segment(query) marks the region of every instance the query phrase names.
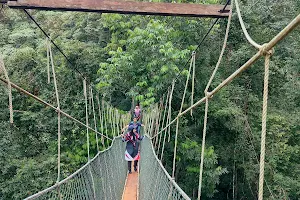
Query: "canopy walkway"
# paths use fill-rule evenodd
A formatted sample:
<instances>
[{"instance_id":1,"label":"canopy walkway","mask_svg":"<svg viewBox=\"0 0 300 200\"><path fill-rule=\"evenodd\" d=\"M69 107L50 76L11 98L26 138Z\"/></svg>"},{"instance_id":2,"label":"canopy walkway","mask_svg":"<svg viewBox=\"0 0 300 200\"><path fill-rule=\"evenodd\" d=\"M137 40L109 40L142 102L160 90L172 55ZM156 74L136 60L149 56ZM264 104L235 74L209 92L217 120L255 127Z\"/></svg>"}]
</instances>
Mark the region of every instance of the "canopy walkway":
<instances>
[{"instance_id":1,"label":"canopy walkway","mask_svg":"<svg viewBox=\"0 0 300 200\"><path fill-rule=\"evenodd\" d=\"M14 88L54 110L58 116L58 178L56 184L25 199L101 199L105 200L110 199L126 199L124 190L127 174L127 164L124 158L124 152L125 144L120 137L121 134L120 129L130 121L130 114L121 114L114 108L104 102L100 102L96 95L97 103L94 102L93 87L87 82L84 76L83 81L86 110L86 115L88 112L88 105L92 106L94 118L94 128L89 127L88 116L86 116L86 123L84 123L65 112L60 106L58 89L56 83L55 71L50 43L50 39L47 50L49 74L51 70L56 93L56 106L53 105L18 86L10 80L2 58L0 64L0 75L1 73L5 76L0 78L1 81L8 85L9 102L10 110L10 120L13 124L13 108L11 90ZM168 94L162 99L160 104L155 104L145 110L143 121L145 125L144 132L146 136L141 143L141 157L138 176L138 181L136 198L143 200L156 199L190 199L186 194L177 184L175 179L177 146L179 121L181 116L192 111L195 108L205 102L205 114L204 121L201 158L199 180L198 199L201 199L202 175L204 168L204 154L208 108L209 102L218 91L224 87L261 57L265 57L265 68L264 93L262 115L261 153L260 162L259 195L259 200L263 200L265 143L266 133L266 124L268 89L269 62L271 57L274 52L273 47L280 41L300 23L300 14L269 42L265 44L260 45L253 41L247 32L240 14L237 0L235 4L241 25L245 35L251 45L257 49L257 53L220 84L211 91L209 89L220 64L226 45L231 21L232 11L228 14L228 20L223 47L219 59L207 85L204 92L205 96L194 103L193 97L189 108L183 110L183 105L186 99L186 94L187 84L191 78L194 84L195 58L195 52L191 55L189 71L186 82L180 109L177 116L171 120L172 96L176 82L176 77L173 81L171 87L168 88ZM86 128L87 136L88 162L73 174L60 181L60 120L61 116L66 117ZM170 138L170 128L176 121L176 129L172 175L170 175L164 167L161 161L163 159L165 144ZM89 149L89 130L95 133L98 151L100 145L105 146L105 140L112 140L112 145L103 151L99 151L95 158L90 158ZM108 121L111 125L113 134L113 139L107 135L107 125ZM96 104L98 103L100 123L99 129L96 122ZM89 94L91 101L88 101Z\"/></svg>"},{"instance_id":2,"label":"canopy walkway","mask_svg":"<svg viewBox=\"0 0 300 200\"><path fill-rule=\"evenodd\" d=\"M104 151L100 152L86 164L67 178L59 182L55 185L44 190L25 199L35 199L61 199L111 199L122 199L127 172L127 164L123 157L124 157L124 150L125 146L120 137L115 137L111 146ZM140 161L139 182L138 180L139 189L139 199L190 199L180 188L164 168L155 154L151 141L147 136L141 146L142 157ZM128 188L136 195L134 188ZM127 198L124 195L123 199ZM133 179L132 181L137 181Z\"/></svg>"}]
</instances>

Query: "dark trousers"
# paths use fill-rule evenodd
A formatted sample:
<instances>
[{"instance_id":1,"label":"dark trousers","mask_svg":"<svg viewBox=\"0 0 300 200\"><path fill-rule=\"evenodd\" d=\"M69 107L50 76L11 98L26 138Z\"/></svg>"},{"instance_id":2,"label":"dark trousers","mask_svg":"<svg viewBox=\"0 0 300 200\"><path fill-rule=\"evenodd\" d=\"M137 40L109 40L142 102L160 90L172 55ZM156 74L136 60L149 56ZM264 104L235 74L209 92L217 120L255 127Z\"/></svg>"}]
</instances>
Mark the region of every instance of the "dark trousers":
<instances>
[{"instance_id":1,"label":"dark trousers","mask_svg":"<svg viewBox=\"0 0 300 200\"><path fill-rule=\"evenodd\" d=\"M132 161L128 161L128 171L132 172L131 171ZM138 160L135 160L134 163L134 170L136 171L137 170Z\"/></svg>"}]
</instances>

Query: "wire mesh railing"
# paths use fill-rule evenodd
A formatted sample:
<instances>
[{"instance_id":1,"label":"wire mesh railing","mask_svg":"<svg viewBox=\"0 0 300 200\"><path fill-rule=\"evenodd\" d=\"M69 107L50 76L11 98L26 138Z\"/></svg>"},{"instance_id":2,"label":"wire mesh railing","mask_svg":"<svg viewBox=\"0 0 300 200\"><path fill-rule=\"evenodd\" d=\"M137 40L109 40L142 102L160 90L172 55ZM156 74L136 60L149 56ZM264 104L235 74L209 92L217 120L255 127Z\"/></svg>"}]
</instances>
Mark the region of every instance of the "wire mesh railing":
<instances>
[{"instance_id":1,"label":"wire mesh railing","mask_svg":"<svg viewBox=\"0 0 300 200\"><path fill-rule=\"evenodd\" d=\"M52 186L25 199L28 200L34 199L45 200L59 199L62 200L92 200L90 199L102 200L121 199L126 178L127 172L127 164L124 158L124 152L125 144L121 141L120 137L116 137L113 141L112 145L107 149L98 153L93 159L67 178Z\"/></svg>"},{"instance_id":2,"label":"wire mesh railing","mask_svg":"<svg viewBox=\"0 0 300 200\"><path fill-rule=\"evenodd\" d=\"M139 200L168 200L166 199L182 200L180 199L190 200L190 199L171 177L165 169L155 154L151 140L146 136L143 141L141 145L141 156L140 165L139 188Z\"/></svg>"}]
</instances>

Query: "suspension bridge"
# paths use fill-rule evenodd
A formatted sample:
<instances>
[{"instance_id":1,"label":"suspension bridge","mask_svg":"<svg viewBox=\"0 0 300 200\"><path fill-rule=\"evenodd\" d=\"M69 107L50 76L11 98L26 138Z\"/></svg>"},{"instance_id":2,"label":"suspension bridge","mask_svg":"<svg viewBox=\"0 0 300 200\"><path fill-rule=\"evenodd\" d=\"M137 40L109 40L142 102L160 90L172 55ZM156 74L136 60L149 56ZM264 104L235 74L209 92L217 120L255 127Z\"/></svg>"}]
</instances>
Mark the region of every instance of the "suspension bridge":
<instances>
[{"instance_id":1,"label":"suspension bridge","mask_svg":"<svg viewBox=\"0 0 300 200\"><path fill-rule=\"evenodd\" d=\"M201 161L199 165L200 172L199 177L198 199L201 200L202 178L204 167L204 153L206 134L206 128L208 117L209 101L225 86L247 69L261 57L265 58L265 66L262 117L261 144L259 185L258 199L263 200L264 182L266 126L268 91L269 67L270 60L274 52L273 48L300 24L300 14L296 17L280 32L265 44L258 44L250 37L245 26L237 0L233 1L232 5L228 5L229 0L225 6L201 6L184 4L185 7L178 8L178 5L171 5L168 10L162 9L170 5L157 3L153 4L149 3L127 2L114 2L104 1L96 2L88 0L82 2L76 1L62 1L58 2L50 1L19 0L15 1L5 1L10 8L24 9L28 8L52 10L76 10L90 12L103 12L129 14L172 15L200 17L213 17L217 18L213 26L220 17L228 20L222 49L218 60L204 91L205 96L198 101L194 101L193 92L191 98L190 107L183 111L183 105L186 101L186 91L190 79L194 90L196 53L194 51L189 60L189 72L187 76L180 109L177 116L173 119L171 117L172 97L177 77L173 80L171 85L168 89L167 95L157 103L148 108L144 108L143 121L145 125L143 132L145 137L141 144L141 156L138 173L127 174L127 164L124 158L125 143L121 139L121 130L130 120L130 114L123 114L104 101L100 102L98 94L93 94L93 87L83 75L83 84L86 109L86 121L82 122L64 111L60 106L60 101L51 48L52 44L60 50L51 38L41 29L48 38L47 43L47 50L48 82L52 73L53 82L55 89L56 105L51 104L17 85L10 80L4 61L0 59L0 80L7 85L9 98L10 124L14 120L12 93L13 88L57 112L58 126L58 142L57 181L54 185L28 197L26 199L122 199L164 199L191 199L180 187L175 180L177 144L179 131L179 122L180 118L202 104L205 104L205 111L203 131ZM61 137L61 117L66 117L86 128L88 156L88 162L74 173L61 181L60 141ZM247 40L258 52L212 90L209 89L222 60L230 30L232 12L237 14L241 28ZM171 176L162 164L166 142L170 139L170 128L175 123L175 140L172 173ZM90 131L94 132L97 143L98 154L90 159L89 146L90 140L89 135ZM88 111L88 106L92 106L94 127L89 126ZM113 139L107 135L108 123L111 124ZM106 146L106 150L100 151L99 145ZM112 141L110 147L105 145L107 140ZM30 14L26 11L30 18L40 27ZM188 9L191 5L193 9Z\"/></svg>"}]
</instances>

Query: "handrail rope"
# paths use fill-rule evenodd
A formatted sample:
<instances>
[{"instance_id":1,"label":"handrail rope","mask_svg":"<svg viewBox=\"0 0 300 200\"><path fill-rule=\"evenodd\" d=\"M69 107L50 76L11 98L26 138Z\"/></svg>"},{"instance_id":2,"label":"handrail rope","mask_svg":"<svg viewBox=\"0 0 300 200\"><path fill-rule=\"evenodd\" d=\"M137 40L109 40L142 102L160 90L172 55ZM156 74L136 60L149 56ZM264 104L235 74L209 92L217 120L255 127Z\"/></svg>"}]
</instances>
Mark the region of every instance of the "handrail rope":
<instances>
[{"instance_id":1,"label":"handrail rope","mask_svg":"<svg viewBox=\"0 0 300 200\"><path fill-rule=\"evenodd\" d=\"M238 18L242 29L245 36L249 43L255 47L255 48L260 49L261 47L261 45L257 43L252 39L248 33L247 29L246 28L242 17L240 11L238 0L235 0L235 2Z\"/></svg>"},{"instance_id":2,"label":"handrail rope","mask_svg":"<svg viewBox=\"0 0 300 200\"><path fill-rule=\"evenodd\" d=\"M234 72L217 86L214 90L207 94L210 98L211 97L215 94L221 89L225 86L229 84L230 82L244 71L247 69L262 56L262 55L261 51L259 51L254 55L245 63ZM264 49L264 51L267 51L271 49L279 42L284 38L294 29L300 24L300 14L292 20L288 25L271 40L267 43L263 45ZM199 105L205 101L206 97L203 97L191 106L185 110L168 124L157 134L159 134L166 129L171 125L180 117Z\"/></svg>"},{"instance_id":3,"label":"handrail rope","mask_svg":"<svg viewBox=\"0 0 300 200\"><path fill-rule=\"evenodd\" d=\"M91 99L93 116L94 124L94 128L97 132L97 127L96 116L95 111L94 98L93 91L92 87L90 87L90 91ZM97 151L101 150L99 148L98 136L99 135L95 134L96 143Z\"/></svg>"},{"instance_id":4,"label":"handrail rope","mask_svg":"<svg viewBox=\"0 0 300 200\"><path fill-rule=\"evenodd\" d=\"M214 78L217 71L222 60L225 50L229 34L230 26L231 22L233 5L232 4L232 8L229 14L227 25L222 48L220 55L214 70L208 82L204 91L205 97L205 113L204 120L203 131L201 157L199 178L198 193L198 200L202 199L201 198L202 180L203 171L204 159L205 144L206 134L207 124L208 108L209 100L208 91L213 79Z\"/></svg>"},{"instance_id":5,"label":"handrail rope","mask_svg":"<svg viewBox=\"0 0 300 200\"><path fill-rule=\"evenodd\" d=\"M83 86L85 101L86 118L86 125L89 126L88 105L88 99L87 86L86 79L83 79ZM89 130L87 127L86 131L87 145L88 161L90 160L90 149L89 134ZM93 175L91 171L90 164L89 166L89 172L92 180L92 184L93 194L94 200L96 200L96 194L94 180Z\"/></svg>"},{"instance_id":6,"label":"handrail rope","mask_svg":"<svg viewBox=\"0 0 300 200\"><path fill-rule=\"evenodd\" d=\"M41 103L51 108L57 112L59 112L66 117L83 126L88 128L89 130L93 131L98 134L101 135L102 135L109 140L113 140L111 138L107 137L101 133L88 126L88 127L83 123L77 119L68 114L62 110L61 109L59 110L51 104L47 102L36 96L12 82L10 82L12 87L13 88L14 88L20 92L30 97L31 97ZM0 79L3 83L8 84L8 82L7 80L0 77Z\"/></svg>"},{"instance_id":7,"label":"handrail rope","mask_svg":"<svg viewBox=\"0 0 300 200\"><path fill-rule=\"evenodd\" d=\"M14 123L13 116L13 112L12 95L12 82L11 82L6 69L4 62L2 57L0 55L0 76L2 72L3 73L4 73L5 78L7 82L8 93L9 103L10 120L10 124L13 124Z\"/></svg>"},{"instance_id":8,"label":"handrail rope","mask_svg":"<svg viewBox=\"0 0 300 200\"><path fill-rule=\"evenodd\" d=\"M263 194L264 178L264 174L265 154L265 150L266 130L267 113L268 93L268 86L269 74L269 70L270 58L273 53L272 49L265 54L265 67L264 84L263 99L262 118L262 124L261 141L261 145L260 164L259 183L259 193L258 200L263 200Z\"/></svg>"},{"instance_id":9,"label":"handrail rope","mask_svg":"<svg viewBox=\"0 0 300 200\"><path fill-rule=\"evenodd\" d=\"M172 174L172 178L176 179L175 178L176 163L177 147L178 139L179 123L179 118L177 119L176 128L175 137L174 150L173 163ZM187 89L189 81L192 68L193 64L194 58L196 54L194 51L192 54L192 57L188 73L186 80L185 86L183 94L180 108L179 113L180 114L183 108L183 106L185 99Z\"/></svg>"},{"instance_id":10,"label":"handrail rope","mask_svg":"<svg viewBox=\"0 0 300 200\"><path fill-rule=\"evenodd\" d=\"M30 200L35 199L44 194L50 191L56 189L54 188L58 187L63 184L67 182L78 174L84 169L92 163L99 155L108 151L110 151L110 150L114 144L117 139L121 137L117 137L112 140L112 144L106 149L97 153L94 158L93 158L76 171L72 174L59 182L41 191L26 198L23 200Z\"/></svg>"}]
</instances>

